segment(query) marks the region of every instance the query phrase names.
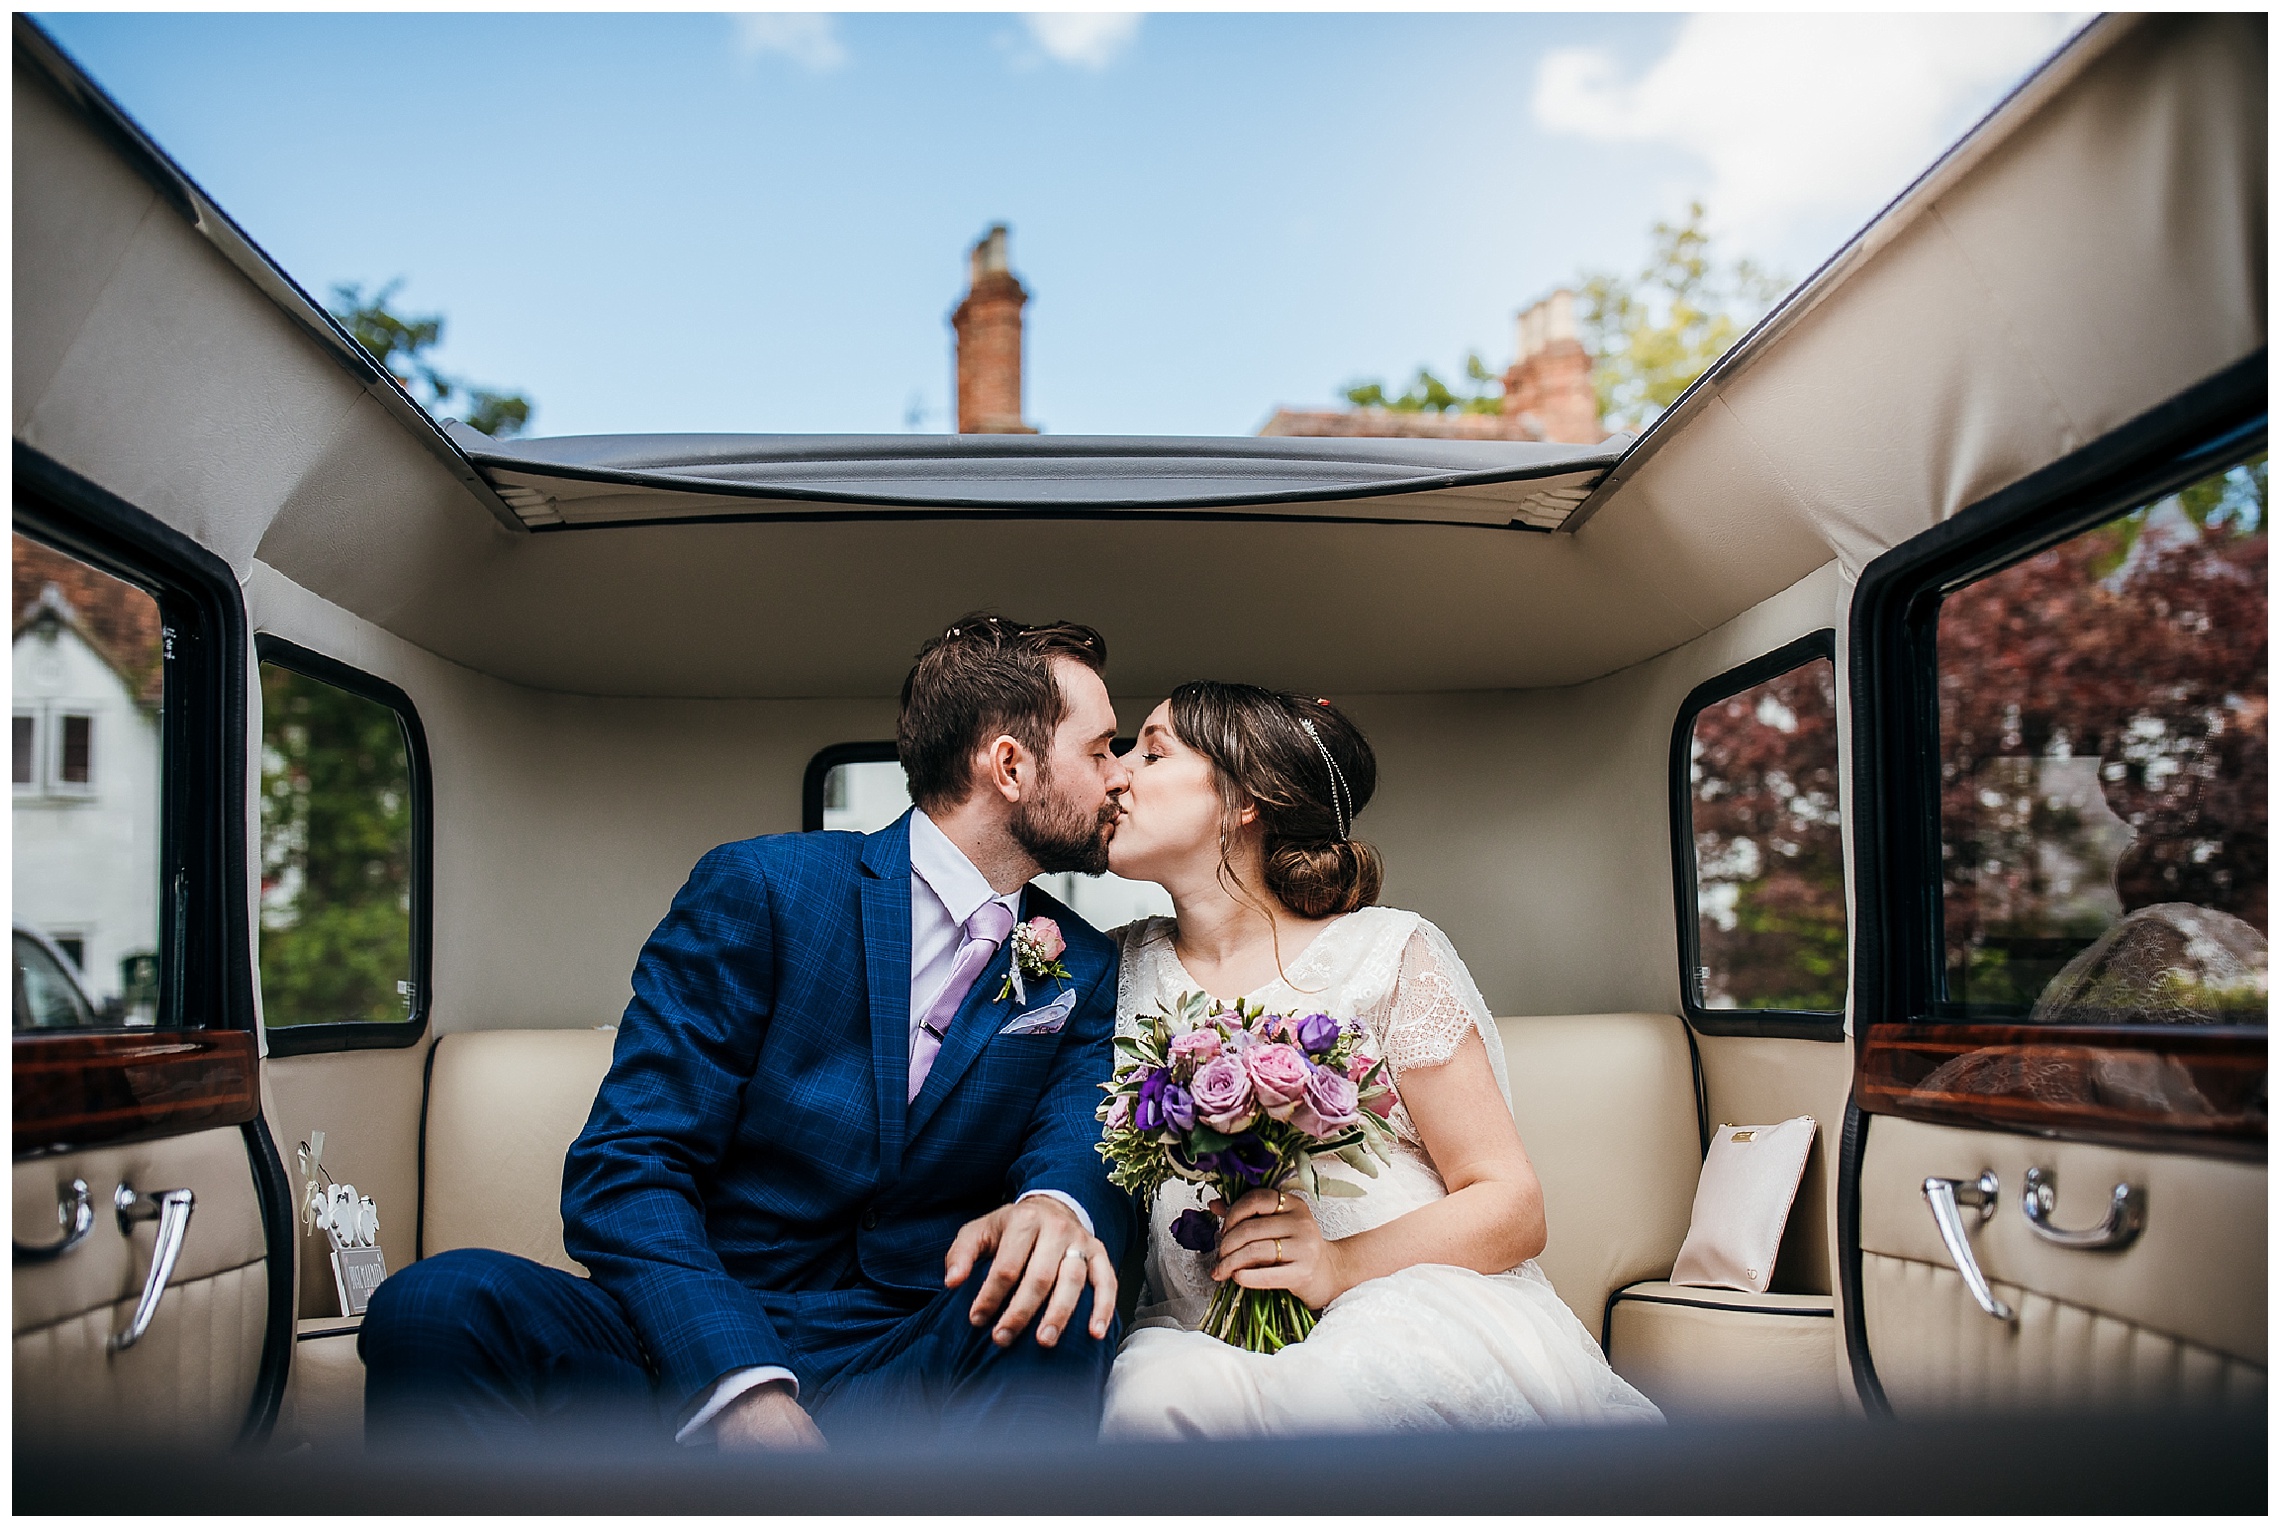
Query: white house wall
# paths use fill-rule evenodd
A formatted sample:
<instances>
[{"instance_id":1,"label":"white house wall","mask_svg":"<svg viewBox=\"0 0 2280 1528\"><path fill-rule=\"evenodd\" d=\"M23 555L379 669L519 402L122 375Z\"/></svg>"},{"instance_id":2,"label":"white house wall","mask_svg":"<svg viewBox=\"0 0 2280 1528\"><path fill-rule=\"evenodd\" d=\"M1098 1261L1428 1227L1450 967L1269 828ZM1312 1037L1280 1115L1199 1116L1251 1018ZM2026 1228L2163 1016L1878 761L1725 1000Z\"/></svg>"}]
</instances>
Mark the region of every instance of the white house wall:
<instances>
[{"instance_id":1,"label":"white house wall","mask_svg":"<svg viewBox=\"0 0 2280 1528\"><path fill-rule=\"evenodd\" d=\"M99 1001L122 993L120 961L130 954L155 953L158 947L159 739L156 714L139 706L117 673L70 627L58 626L50 640L34 625L13 640L12 696L15 712L38 714L40 759L36 774L52 782L60 763L59 720L66 712L91 716L90 780L85 788L16 788L12 816L12 914L47 934L81 937L86 988Z\"/></svg>"}]
</instances>

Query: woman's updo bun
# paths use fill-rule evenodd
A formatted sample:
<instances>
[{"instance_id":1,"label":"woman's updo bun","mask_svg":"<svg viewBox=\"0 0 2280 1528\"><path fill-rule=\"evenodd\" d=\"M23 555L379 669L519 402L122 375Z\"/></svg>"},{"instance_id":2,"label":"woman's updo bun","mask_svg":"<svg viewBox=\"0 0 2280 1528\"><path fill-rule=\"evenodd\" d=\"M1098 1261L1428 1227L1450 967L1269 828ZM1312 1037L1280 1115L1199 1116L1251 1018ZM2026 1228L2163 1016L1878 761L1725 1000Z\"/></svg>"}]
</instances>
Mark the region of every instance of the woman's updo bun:
<instances>
[{"instance_id":1,"label":"woman's updo bun","mask_svg":"<svg viewBox=\"0 0 2280 1528\"><path fill-rule=\"evenodd\" d=\"M1377 851L1367 843L1349 841L1311 847L1287 842L1268 852L1264 874L1267 890L1293 912L1308 918L1329 918L1375 904L1381 888L1382 868Z\"/></svg>"},{"instance_id":2,"label":"woman's updo bun","mask_svg":"<svg viewBox=\"0 0 2280 1528\"><path fill-rule=\"evenodd\" d=\"M1309 919L1334 916L1375 904L1382 884L1382 866L1375 848L1352 837L1353 821L1374 795L1376 765L1373 751L1358 727L1327 702L1244 684L1198 680L1178 687L1170 698L1173 728L1182 741L1212 761L1228 815L1255 804L1263 837L1265 888L1293 913Z\"/></svg>"}]
</instances>

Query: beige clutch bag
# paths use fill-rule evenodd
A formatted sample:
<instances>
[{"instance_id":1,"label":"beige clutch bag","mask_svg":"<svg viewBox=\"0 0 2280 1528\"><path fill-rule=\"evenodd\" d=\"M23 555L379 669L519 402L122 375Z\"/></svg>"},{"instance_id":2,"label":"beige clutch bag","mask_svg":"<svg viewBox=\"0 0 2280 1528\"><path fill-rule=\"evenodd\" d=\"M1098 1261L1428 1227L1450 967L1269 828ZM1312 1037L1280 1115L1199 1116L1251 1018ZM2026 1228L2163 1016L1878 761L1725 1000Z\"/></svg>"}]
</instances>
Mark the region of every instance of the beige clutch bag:
<instances>
[{"instance_id":1,"label":"beige clutch bag","mask_svg":"<svg viewBox=\"0 0 2280 1528\"><path fill-rule=\"evenodd\" d=\"M1670 1277L1673 1284L1732 1288L1760 1294L1767 1290L1785 1226L1806 1164L1816 1127L1811 1116L1801 1116L1772 1125L1749 1126L1721 1125L1713 1135L1693 1204L1690 1228Z\"/></svg>"}]
</instances>

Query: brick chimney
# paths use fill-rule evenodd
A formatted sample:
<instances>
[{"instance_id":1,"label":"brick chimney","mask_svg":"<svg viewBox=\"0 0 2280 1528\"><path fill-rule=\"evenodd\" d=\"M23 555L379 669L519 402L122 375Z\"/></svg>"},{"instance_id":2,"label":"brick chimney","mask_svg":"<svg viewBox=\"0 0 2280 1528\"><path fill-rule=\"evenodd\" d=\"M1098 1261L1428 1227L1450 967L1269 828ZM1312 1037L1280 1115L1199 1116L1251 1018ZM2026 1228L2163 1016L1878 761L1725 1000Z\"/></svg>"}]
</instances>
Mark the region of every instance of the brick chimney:
<instances>
[{"instance_id":1,"label":"brick chimney","mask_svg":"<svg viewBox=\"0 0 2280 1528\"><path fill-rule=\"evenodd\" d=\"M970 288L949 319L956 335L957 430L961 433L1037 434L1037 430L1023 421L1022 375L1023 311L1029 296L1010 269L1007 225L995 223L970 251Z\"/></svg>"},{"instance_id":2,"label":"brick chimney","mask_svg":"<svg viewBox=\"0 0 2280 1528\"><path fill-rule=\"evenodd\" d=\"M1504 377L1503 415L1523 419L1537 439L1594 445L1605 437L1598 415L1592 378L1593 360L1580 341L1575 318L1575 293L1561 288L1518 315L1516 361Z\"/></svg>"}]
</instances>

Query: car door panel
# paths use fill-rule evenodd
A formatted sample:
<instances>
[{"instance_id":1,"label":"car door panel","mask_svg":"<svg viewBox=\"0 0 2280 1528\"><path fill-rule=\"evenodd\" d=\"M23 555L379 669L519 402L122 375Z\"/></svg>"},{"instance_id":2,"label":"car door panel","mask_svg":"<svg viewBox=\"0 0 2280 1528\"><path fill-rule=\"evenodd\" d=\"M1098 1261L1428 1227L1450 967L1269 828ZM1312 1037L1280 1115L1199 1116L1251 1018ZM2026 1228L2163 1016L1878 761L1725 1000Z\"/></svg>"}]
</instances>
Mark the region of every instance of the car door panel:
<instances>
[{"instance_id":1,"label":"car door panel","mask_svg":"<svg viewBox=\"0 0 2280 1528\"><path fill-rule=\"evenodd\" d=\"M2266 1171L2261 1164L2029 1137L1884 1117L1869 1122L1860 1176L1861 1277L1866 1336L1886 1398L1898 1413L1978 1406L2232 1402L2262 1398L2266 1381ZM1992 1170L2000 1187L1991 1217L1964 1211L1972 1252L1996 1296L2015 1310L2016 1320L2001 1321L1979 1308L1943 1244L1922 1189L1927 1177L1969 1182ZM2056 1179L2056 1225L2075 1229L2099 1223L2114 1185L2127 1182L2146 1208L2143 1234L2113 1252L2064 1248L2040 1239L2021 1210L2023 1182L2030 1167Z\"/></svg>"},{"instance_id":2,"label":"car door panel","mask_svg":"<svg viewBox=\"0 0 2280 1528\"><path fill-rule=\"evenodd\" d=\"M19 1247L49 1246L59 1238L55 1205L75 1180L87 1184L95 1209L94 1224L79 1244L53 1258L15 1263L12 1321L15 1427L19 1443L104 1436L182 1444L227 1444L241 1434L254 1410L271 1308L265 1220L245 1130L227 1126L166 1139L18 1161L13 1170L13 1234ZM151 1268L157 1225L145 1218L123 1231L113 1207L113 1192L124 1183L142 1196L187 1187L195 1196L177 1262L146 1334L126 1351L107 1351L113 1337L128 1330Z\"/></svg>"}]
</instances>

